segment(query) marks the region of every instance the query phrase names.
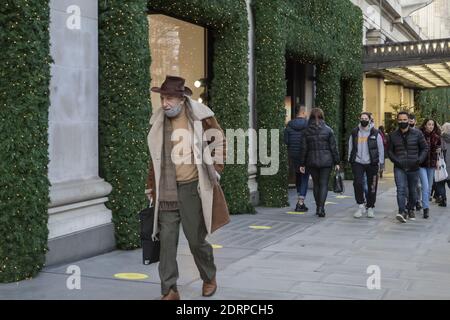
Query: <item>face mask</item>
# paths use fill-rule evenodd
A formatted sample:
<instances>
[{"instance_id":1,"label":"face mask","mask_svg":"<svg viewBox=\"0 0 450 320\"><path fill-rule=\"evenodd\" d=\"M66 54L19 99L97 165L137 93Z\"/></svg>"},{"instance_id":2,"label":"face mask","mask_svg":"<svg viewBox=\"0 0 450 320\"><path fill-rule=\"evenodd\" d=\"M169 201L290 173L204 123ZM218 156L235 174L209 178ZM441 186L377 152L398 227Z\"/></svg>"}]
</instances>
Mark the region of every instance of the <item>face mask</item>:
<instances>
[{"instance_id":1,"label":"face mask","mask_svg":"<svg viewBox=\"0 0 450 320\"><path fill-rule=\"evenodd\" d=\"M410 127L413 128L415 127L415 124L409 124Z\"/></svg>"},{"instance_id":2,"label":"face mask","mask_svg":"<svg viewBox=\"0 0 450 320\"><path fill-rule=\"evenodd\" d=\"M409 124L406 122L399 122L398 124L401 129L405 129L408 128Z\"/></svg>"},{"instance_id":3,"label":"face mask","mask_svg":"<svg viewBox=\"0 0 450 320\"><path fill-rule=\"evenodd\" d=\"M369 125L369 121L365 120L361 120L360 123L362 127L367 127Z\"/></svg>"},{"instance_id":4,"label":"face mask","mask_svg":"<svg viewBox=\"0 0 450 320\"><path fill-rule=\"evenodd\" d=\"M182 104L178 104L178 105L173 106L168 110L164 110L165 115L170 118L173 118L177 116L181 113L182 108Z\"/></svg>"}]
</instances>

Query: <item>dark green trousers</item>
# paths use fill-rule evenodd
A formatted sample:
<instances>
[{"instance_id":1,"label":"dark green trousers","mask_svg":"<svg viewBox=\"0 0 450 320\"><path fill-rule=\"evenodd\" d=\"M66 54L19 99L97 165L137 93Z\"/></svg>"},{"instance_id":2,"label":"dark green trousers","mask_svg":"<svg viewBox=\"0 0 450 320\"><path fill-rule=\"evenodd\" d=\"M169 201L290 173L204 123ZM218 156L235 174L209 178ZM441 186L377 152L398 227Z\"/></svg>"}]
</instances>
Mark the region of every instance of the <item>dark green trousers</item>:
<instances>
[{"instance_id":1,"label":"dark green trousers","mask_svg":"<svg viewBox=\"0 0 450 320\"><path fill-rule=\"evenodd\" d=\"M177 288L176 282L179 276L178 268L176 258L179 239L179 229L180 221L196 265L199 271L201 279L205 281L210 281L215 277L216 269L214 262L212 246L205 240L207 232L203 217L201 201L197 190L198 180L195 181L183 184L178 184L178 194L179 210L173 211L160 211L159 214L160 234L159 234L161 249L160 254L159 273L161 281L161 290L163 295L167 294L172 287L176 292Z\"/></svg>"}]
</instances>

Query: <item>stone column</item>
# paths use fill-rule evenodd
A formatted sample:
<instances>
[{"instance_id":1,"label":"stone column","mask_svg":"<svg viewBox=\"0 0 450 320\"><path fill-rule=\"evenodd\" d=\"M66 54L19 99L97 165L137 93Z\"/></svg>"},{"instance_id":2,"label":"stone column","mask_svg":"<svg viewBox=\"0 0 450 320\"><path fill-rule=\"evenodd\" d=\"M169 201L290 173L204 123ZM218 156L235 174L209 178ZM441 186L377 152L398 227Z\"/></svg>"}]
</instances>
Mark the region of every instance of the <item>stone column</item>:
<instances>
[{"instance_id":1,"label":"stone column","mask_svg":"<svg viewBox=\"0 0 450 320\"><path fill-rule=\"evenodd\" d=\"M114 230L111 220L111 211L104 206L112 187L99 177L98 126L98 14L97 1L87 0L50 0L51 16L50 32L51 54L54 61L51 67L49 126L49 179L51 183L49 213L49 251L46 258L46 265L76 260L97 254L113 249L115 244Z\"/></svg>"}]
</instances>

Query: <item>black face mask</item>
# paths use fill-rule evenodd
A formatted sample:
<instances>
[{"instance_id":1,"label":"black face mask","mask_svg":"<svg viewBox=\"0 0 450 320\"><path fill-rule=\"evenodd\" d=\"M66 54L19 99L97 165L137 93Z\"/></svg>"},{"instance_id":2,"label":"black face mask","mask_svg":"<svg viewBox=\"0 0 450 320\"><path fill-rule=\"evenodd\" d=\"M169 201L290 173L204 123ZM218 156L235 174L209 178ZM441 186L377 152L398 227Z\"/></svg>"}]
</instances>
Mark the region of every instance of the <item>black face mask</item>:
<instances>
[{"instance_id":1,"label":"black face mask","mask_svg":"<svg viewBox=\"0 0 450 320\"><path fill-rule=\"evenodd\" d=\"M408 122L400 122L398 123L399 127L399 128L404 129L408 128L409 125Z\"/></svg>"},{"instance_id":2,"label":"black face mask","mask_svg":"<svg viewBox=\"0 0 450 320\"><path fill-rule=\"evenodd\" d=\"M413 128L415 127L415 124L409 124L410 127Z\"/></svg>"},{"instance_id":3,"label":"black face mask","mask_svg":"<svg viewBox=\"0 0 450 320\"><path fill-rule=\"evenodd\" d=\"M367 127L369 125L369 121L365 120L361 120L360 123L362 127Z\"/></svg>"}]
</instances>

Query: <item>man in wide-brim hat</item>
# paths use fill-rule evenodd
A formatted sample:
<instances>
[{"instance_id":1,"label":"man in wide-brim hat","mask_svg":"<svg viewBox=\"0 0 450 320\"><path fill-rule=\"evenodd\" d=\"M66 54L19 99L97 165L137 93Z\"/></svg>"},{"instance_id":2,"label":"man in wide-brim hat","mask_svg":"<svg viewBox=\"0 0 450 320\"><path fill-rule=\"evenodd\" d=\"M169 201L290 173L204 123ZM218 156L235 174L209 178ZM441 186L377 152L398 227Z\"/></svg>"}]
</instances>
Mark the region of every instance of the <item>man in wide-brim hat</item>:
<instances>
[{"instance_id":1,"label":"man in wide-brim hat","mask_svg":"<svg viewBox=\"0 0 450 320\"><path fill-rule=\"evenodd\" d=\"M167 76L161 87L154 87L150 90L161 94L161 108L155 110L150 120L151 128L147 138L151 157L146 193L155 202L155 220L152 238L159 238L161 246L159 270L163 300L173 300L180 299L176 283L179 275L176 258L179 234L179 227L181 223L203 283L202 296L212 296L216 291L216 267L214 263L212 246L205 240L206 236L229 222L229 212L219 181L224 165L226 142L223 132L210 108L190 98L192 91L185 85L185 81L182 77ZM204 132L208 140L204 141Z\"/></svg>"}]
</instances>

